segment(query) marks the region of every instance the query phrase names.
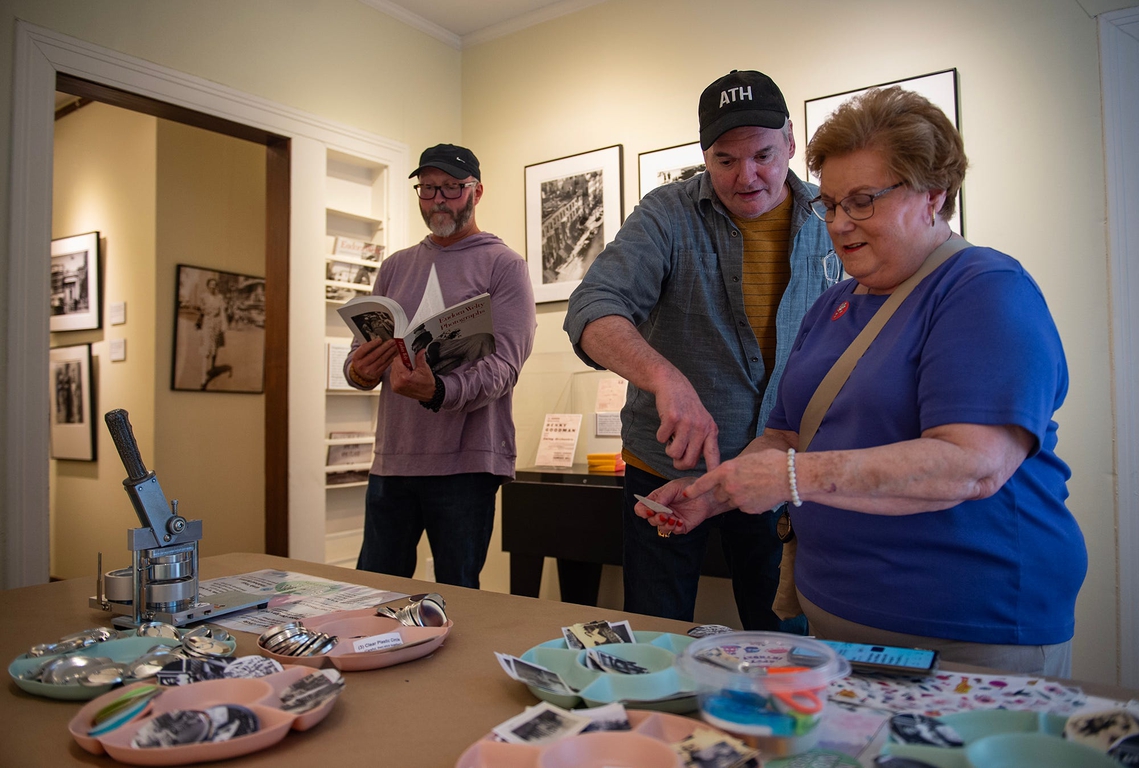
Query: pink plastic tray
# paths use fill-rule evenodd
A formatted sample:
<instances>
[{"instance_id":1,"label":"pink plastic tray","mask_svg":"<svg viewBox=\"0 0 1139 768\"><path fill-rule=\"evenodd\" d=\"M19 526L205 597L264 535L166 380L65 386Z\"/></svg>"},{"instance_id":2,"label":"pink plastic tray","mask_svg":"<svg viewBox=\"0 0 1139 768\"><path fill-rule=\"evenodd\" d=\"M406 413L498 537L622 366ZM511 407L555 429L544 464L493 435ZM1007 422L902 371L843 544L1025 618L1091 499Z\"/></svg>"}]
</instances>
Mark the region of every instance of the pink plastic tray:
<instances>
[{"instance_id":1,"label":"pink plastic tray","mask_svg":"<svg viewBox=\"0 0 1139 768\"><path fill-rule=\"evenodd\" d=\"M306 667L292 666L282 671L262 678L209 680L164 690L138 717L117 729L97 737L88 736L96 712L127 690L149 683L139 683L109 692L87 703L68 724L71 735L84 750L97 755L106 753L120 762L136 765L165 766L221 760L251 753L276 744L292 729L305 731L323 720L335 703L335 697L313 710L297 715L281 710L279 694L294 682L316 672ZM258 731L226 741L157 748L136 748L131 746L132 739L145 722L160 714L174 710L191 709L201 710L219 704L237 704L246 706L257 714L261 724Z\"/></svg>"},{"instance_id":2,"label":"pink plastic tray","mask_svg":"<svg viewBox=\"0 0 1139 768\"><path fill-rule=\"evenodd\" d=\"M303 620L305 627L338 636L340 641L328 654L305 657L282 656L260 649L260 654L286 664L297 664L314 667L322 667L326 659L342 672L383 668L427 656L442 645L453 624L450 620L442 627L408 627L393 619L376 615L373 607L358 610L335 612ZM390 649L358 653L353 650L352 640L392 632L399 632L404 644Z\"/></svg>"},{"instance_id":3,"label":"pink plastic tray","mask_svg":"<svg viewBox=\"0 0 1139 768\"><path fill-rule=\"evenodd\" d=\"M699 728L720 732L715 728L699 720L666 713L637 710L627 710L631 731L614 731L594 732L568 737L542 747L499 742L491 734L472 745L459 758L455 768L605 768L616 765L626 768L682 768L683 762L670 745L681 741L694 733Z\"/></svg>"}]
</instances>

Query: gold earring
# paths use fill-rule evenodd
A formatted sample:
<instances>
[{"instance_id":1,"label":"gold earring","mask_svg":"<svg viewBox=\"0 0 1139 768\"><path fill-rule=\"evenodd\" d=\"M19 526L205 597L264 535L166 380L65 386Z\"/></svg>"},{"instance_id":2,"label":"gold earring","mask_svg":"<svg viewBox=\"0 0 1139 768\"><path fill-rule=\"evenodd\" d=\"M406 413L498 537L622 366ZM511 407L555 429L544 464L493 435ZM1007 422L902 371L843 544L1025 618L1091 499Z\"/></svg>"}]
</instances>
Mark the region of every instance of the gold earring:
<instances>
[{"instance_id":1,"label":"gold earring","mask_svg":"<svg viewBox=\"0 0 1139 768\"><path fill-rule=\"evenodd\" d=\"M936 226L936 216L935 212L931 211L931 228Z\"/></svg>"}]
</instances>

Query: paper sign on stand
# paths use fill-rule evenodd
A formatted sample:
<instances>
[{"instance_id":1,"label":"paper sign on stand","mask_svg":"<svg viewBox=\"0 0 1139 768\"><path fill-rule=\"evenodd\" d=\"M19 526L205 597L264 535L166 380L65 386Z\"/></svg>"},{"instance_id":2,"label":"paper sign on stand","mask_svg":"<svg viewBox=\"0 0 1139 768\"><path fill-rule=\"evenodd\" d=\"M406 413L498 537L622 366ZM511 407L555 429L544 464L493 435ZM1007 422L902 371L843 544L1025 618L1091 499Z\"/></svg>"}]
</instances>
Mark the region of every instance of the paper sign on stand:
<instances>
[{"instance_id":1,"label":"paper sign on stand","mask_svg":"<svg viewBox=\"0 0 1139 768\"><path fill-rule=\"evenodd\" d=\"M595 437L620 437L621 431L620 411L625 406L627 382L621 378L610 377L601 380L598 385L595 407Z\"/></svg>"},{"instance_id":2,"label":"paper sign on stand","mask_svg":"<svg viewBox=\"0 0 1139 768\"><path fill-rule=\"evenodd\" d=\"M599 413L604 412L618 412L625 406L627 383L624 379L609 377L601 380L598 384L597 396L594 410Z\"/></svg>"},{"instance_id":3,"label":"paper sign on stand","mask_svg":"<svg viewBox=\"0 0 1139 768\"><path fill-rule=\"evenodd\" d=\"M547 414L546 416L535 462L536 466L572 467L582 419L582 414Z\"/></svg>"},{"instance_id":4,"label":"paper sign on stand","mask_svg":"<svg viewBox=\"0 0 1139 768\"><path fill-rule=\"evenodd\" d=\"M599 412L595 414L595 433L597 437L621 437L621 420L619 412Z\"/></svg>"}]
</instances>

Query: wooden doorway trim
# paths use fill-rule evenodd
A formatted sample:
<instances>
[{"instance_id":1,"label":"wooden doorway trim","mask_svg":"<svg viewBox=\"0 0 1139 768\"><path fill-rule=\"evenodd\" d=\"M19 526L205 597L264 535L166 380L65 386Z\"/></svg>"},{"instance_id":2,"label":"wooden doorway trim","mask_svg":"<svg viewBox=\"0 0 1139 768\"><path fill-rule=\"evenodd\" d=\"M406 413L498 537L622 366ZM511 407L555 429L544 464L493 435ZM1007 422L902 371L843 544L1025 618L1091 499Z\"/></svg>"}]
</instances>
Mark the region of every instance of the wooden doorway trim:
<instances>
[{"instance_id":1,"label":"wooden doorway trim","mask_svg":"<svg viewBox=\"0 0 1139 768\"><path fill-rule=\"evenodd\" d=\"M266 293L264 381L265 404L264 439L264 546L267 554L289 556L288 491L288 441L289 283L290 143L288 138L262 129L59 72L56 77L56 89L64 93L263 145L266 149L266 190L265 289Z\"/></svg>"},{"instance_id":2,"label":"wooden doorway trim","mask_svg":"<svg viewBox=\"0 0 1139 768\"><path fill-rule=\"evenodd\" d=\"M288 478L289 462L289 308L290 294L289 228L291 203L290 190L290 141L281 137L267 143L266 182L266 305L265 406L265 550L267 554L286 556L290 555Z\"/></svg>"}]
</instances>

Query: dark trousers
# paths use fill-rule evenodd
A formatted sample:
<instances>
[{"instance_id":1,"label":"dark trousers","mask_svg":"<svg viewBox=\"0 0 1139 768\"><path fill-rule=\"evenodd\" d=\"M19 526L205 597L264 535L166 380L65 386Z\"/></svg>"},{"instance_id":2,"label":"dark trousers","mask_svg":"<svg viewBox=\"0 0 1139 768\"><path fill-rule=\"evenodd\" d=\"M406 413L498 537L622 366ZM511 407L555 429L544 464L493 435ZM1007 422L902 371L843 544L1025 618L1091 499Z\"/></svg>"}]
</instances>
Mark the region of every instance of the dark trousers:
<instances>
[{"instance_id":1,"label":"dark trousers","mask_svg":"<svg viewBox=\"0 0 1139 768\"><path fill-rule=\"evenodd\" d=\"M363 542L356 569L412 577L416 566L418 541L426 531L434 562L435 579L439 583L478 588L480 573L485 561L493 528L496 493L502 479L488 473L469 473L455 475L412 477L385 477L370 475L366 498L366 511Z\"/></svg>"},{"instance_id":2,"label":"dark trousers","mask_svg":"<svg viewBox=\"0 0 1139 768\"><path fill-rule=\"evenodd\" d=\"M719 526L724 554L732 577L734 595L742 626L745 630L793 631L796 627L783 625L771 609L778 585L782 547L775 530L777 516L772 513L753 515L733 510L710 519L688 534L659 537L656 528L633 512L634 494L646 495L667 482L661 478L629 465L624 477L623 534L624 610L685 621L693 621L699 578L710 527Z\"/></svg>"}]
</instances>

